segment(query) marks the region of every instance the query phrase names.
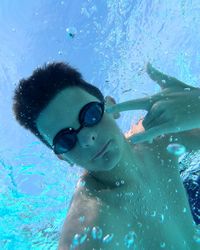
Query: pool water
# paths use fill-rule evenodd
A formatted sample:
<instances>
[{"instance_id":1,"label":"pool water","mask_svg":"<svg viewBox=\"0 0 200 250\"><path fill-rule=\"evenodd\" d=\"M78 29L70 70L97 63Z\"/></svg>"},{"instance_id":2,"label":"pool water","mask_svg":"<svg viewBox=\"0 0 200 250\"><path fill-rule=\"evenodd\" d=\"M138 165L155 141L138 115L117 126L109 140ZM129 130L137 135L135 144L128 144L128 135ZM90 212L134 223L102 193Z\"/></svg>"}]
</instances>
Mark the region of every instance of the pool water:
<instances>
[{"instance_id":1,"label":"pool water","mask_svg":"<svg viewBox=\"0 0 200 250\"><path fill-rule=\"evenodd\" d=\"M200 38L199 28L200 24L200 0L170 0L166 1L140 0L107 0L103 1L93 0L64 0L60 1L54 0L16 1L0 0L0 21L1 25L0 36L1 40L0 47L1 58L0 71L0 136L1 140L0 157L0 249L11 250L51 250L57 249L60 233L77 181L83 170L78 166L71 168L65 163L58 160L51 151L47 148L31 134L19 126L13 117L12 108L12 100L13 92L19 80L30 75L35 68L46 62L59 61L67 61L73 66L80 70L86 80L94 84L101 89L105 96L112 95L119 102L143 97L154 94L160 91L159 87L149 79L145 71L145 65L149 61L158 69L196 87L200 87L199 79L200 75L200 54L199 50ZM200 167L198 159L195 164L180 165L180 176L183 180L196 224L200 222L200 214L199 175ZM137 122L139 117L145 116L146 111L141 110L137 111L124 112L117 122L123 132L128 131L132 123ZM199 154L194 156L199 158Z\"/></svg>"}]
</instances>

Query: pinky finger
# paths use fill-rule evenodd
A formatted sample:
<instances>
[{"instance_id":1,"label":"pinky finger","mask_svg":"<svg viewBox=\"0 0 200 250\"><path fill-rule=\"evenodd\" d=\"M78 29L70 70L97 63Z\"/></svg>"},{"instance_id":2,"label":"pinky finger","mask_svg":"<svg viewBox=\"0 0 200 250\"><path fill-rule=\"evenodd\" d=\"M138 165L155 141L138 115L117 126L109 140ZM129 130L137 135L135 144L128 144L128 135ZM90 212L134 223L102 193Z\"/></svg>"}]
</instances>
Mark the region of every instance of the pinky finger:
<instances>
[{"instance_id":1,"label":"pinky finger","mask_svg":"<svg viewBox=\"0 0 200 250\"><path fill-rule=\"evenodd\" d=\"M173 122L166 122L166 123L154 127L149 129L144 132L137 134L130 138L131 142L135 144L138 143L145 142L149 141L150 142L157 137L162 135L165 134L172 133L176 132L176 128L174 128L174 126Z\"/></svg>"}]
</instances>

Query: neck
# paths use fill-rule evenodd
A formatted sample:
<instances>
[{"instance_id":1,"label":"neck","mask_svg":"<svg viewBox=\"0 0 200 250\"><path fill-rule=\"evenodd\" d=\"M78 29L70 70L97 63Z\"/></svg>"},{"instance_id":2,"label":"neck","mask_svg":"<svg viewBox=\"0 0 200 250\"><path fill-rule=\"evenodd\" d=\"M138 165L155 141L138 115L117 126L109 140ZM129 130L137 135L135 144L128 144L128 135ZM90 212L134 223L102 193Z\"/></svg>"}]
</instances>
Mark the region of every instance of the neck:
<instances>
[{"instance_id":1,"label":"neck","mask_svg":"<svg viewBox=\"0 0 200 250\"><path fill-rule=\"evenodd\" d=\"M105 188L113 189L118 187L125 186L133 184L136 180L138 175L138 167L136 163L136 157L134 149L134 146L129 143L125 137L124 140L124 144L122 156L120 160L117 164L113 169L109 171L95 172L89 172L89 175L96 179L98 183L102 184Z\"/></svg>"}]
</instances>

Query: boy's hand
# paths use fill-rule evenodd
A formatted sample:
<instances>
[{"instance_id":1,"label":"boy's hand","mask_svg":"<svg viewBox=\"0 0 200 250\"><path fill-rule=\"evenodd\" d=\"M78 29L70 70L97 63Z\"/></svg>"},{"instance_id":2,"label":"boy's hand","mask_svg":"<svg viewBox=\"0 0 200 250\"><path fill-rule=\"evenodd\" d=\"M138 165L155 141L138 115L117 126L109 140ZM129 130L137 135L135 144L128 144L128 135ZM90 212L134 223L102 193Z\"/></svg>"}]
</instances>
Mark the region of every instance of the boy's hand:
<instances>
[{"instance_id":1,"label":"boy's hand","mask_svg":"<svg viewBox=\"0 0 200 250\"><path fill-rule=\"evenodd\" d=\"M164 74L152 67L149 62L147 65L147 72L150 77L153 81L157 82L161 88L161 92L152 96L128 101L118 104L112 106L106 109L106 113L112 113L125 111L132 110L140 110L142 109L148 111L148 112L144 119L142 124L145 129L145 131L138 134L132 137L132 142L135 143L147 141L151 141L158 136L165 134L174 133L193 129L200 128L200 88L196 88L186 84L170 76Z\"/></svg>"}]
</instances>

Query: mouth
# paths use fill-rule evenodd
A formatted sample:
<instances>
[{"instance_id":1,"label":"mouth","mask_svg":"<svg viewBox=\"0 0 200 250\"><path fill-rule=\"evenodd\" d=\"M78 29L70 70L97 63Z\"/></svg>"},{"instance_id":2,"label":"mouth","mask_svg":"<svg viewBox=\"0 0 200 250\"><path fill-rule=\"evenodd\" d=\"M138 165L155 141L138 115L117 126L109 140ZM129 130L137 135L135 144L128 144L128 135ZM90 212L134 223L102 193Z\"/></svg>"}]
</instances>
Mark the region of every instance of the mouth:
<instances>
[{"instance_id":1,"label":"mouth","mask_svg":"<svg viewBox=\"0 0 200 250\"><path fill-rule=\"evenodd\" d=\"M94 160L102 156L104 152L105 152L111 141L110 139L103 147L92 159L93 160Z\"/></svg>"}]
</instances>

